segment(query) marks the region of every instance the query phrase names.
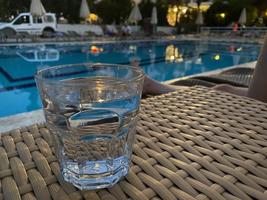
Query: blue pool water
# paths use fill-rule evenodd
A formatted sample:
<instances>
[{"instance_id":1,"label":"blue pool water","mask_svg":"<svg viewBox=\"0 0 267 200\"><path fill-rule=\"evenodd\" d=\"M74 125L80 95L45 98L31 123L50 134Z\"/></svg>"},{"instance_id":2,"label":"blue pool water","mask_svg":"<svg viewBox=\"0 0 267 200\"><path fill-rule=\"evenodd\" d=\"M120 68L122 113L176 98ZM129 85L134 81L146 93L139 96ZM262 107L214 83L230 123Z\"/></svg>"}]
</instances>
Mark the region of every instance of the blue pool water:
<instances>
[{"instance_id":1,"label":"blue pool water","mask_svg":"<svg viewBox=\"0 0 267 200\"><path fill-rule=\"evenodd\" d=\"M9 46L0 47L0 99L1 103L0 112L0 117L2 117L24 112L30 111L41 108L40 100L33 77L37 70L50 66L88 62L100 62L111 63L128 64L133 60L139 60L140 65L148 76L159 81L163 81L213 70L223 68L256 60L259 52L260 46L256 44L238 43L228 43L189 41L154 41L152 42L137 42L101 43L91 44L86 43L78 45L63 44L49 45L41 45L25 46L21 45L7 47Z\"/></svg>"}]
</instances>

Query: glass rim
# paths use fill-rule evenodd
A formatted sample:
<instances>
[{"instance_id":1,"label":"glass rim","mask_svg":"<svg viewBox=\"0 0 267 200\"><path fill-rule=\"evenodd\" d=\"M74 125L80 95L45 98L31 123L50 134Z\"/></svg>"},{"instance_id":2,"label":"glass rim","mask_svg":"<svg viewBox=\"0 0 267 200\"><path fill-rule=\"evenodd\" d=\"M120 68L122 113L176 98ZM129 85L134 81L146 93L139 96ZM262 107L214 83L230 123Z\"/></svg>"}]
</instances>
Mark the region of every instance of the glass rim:
<instances>
[{"instance_id":1,"label":"glass rim","mask_svg":"<svg viewBox=\"0 0 267 200\"><path fill-rule=\"evenodd\" d=\"M43 69L37 71L37 72L34 77L35 77L35 80L43 82L45 82L45 84L59 84L65 86L73 86L71 87L77 86L81 86L88 85L87 83L75 82L70 83L66 82L61 82L57 80L54 80L42 77L42 74L48 71L52 70L56 70L60 69L73 67L78 66L87 66L91 64L92 68L93 66L114 67L118 67L126 69L127 68L132 70L138 73L137 75L125 81L126 82L133 82L137 80L142 79L145 75L143 70L139 67L134 67L136 66L118 64L106 63L78 63L76 64L69 64L59 65ZM104 77L106 76L102 76L100 77Z\"/></svg>"}]
</instances>

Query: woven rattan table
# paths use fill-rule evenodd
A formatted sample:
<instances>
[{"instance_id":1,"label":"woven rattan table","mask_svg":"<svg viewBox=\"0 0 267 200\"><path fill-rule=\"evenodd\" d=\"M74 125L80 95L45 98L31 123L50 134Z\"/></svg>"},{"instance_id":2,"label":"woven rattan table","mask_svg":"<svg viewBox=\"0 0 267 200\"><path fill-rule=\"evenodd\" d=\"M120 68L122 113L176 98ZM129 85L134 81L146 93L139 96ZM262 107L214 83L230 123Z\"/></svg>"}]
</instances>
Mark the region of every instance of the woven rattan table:
<instances>
[{"instance_id":1,"label":"woven rattan table","mask_svg":"<svg viewBox=\"0 0 267 200\"><path fill-rule=\"evenodd\" d=\"M128 176L112 188L95 191L79 191L71 185L64 182L60 175L58 162L53 153L51 134L44 124L12 131L1 136L0 153L0 199L13 200L22 199L27 200L40 199L44 200L55 199L86 199L90 200L137 199L143 200L150 199L156 200L160 199L169 200L179 199L186 200L201 200L212 199L221 200L256 199L267 200L267 105L260 102L224 93L217 92L203 87L197 87L189 89L185 89L172 93L142 100L142 106L132 161L132 166Z\"/></svg>"}]
</instances>

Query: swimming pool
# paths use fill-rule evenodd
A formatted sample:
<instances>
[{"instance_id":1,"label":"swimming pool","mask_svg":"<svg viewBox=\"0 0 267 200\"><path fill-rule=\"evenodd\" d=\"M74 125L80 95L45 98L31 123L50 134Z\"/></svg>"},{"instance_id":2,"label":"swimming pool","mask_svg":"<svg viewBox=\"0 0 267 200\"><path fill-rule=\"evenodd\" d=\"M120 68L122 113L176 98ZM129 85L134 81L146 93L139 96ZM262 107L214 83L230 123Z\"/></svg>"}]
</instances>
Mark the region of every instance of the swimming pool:
<instances>
[{"instance_id":1,"label":"swimming pool","mask_svg":"<svg viewBox=\"0 0 267 200\"><path fill-rule=\"evenodd\" d=\"M78 44L32 45L4 46L0 47L0 98L1 102L0 117L26 112L41 108L40 100L35 86L34 77L36 70L51 66L87 62L102 62L109 63L128 64L133 60L137 59L147 75L159 81L164 81L180 77L196 74L256 60L259 52L259 45L255 44L239 43L226 43L195 41L169 41L161 41L105 43L90 43Z\"/></svg>"}]
</instances>

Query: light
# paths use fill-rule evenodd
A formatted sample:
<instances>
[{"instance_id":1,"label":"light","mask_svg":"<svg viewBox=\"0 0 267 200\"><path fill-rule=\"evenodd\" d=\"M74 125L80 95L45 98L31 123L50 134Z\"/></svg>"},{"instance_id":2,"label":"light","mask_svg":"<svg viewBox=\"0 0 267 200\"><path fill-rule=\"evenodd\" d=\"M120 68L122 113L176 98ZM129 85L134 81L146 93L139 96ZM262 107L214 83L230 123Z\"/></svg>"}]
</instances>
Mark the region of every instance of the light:
<instances>
[{"instance_id":1,"label":"light","mask_svg":"<svg viewBox=\"0 0 267 200\"><path fill-rule=\"evenodd\" d=\"M202 64L202 58L200 57L195 60L195 64L200 64L198 65Z\"/></svg>"},{"instance_id":2,"label":"light","mask_svg":"<svg viewBox=\"0 0 267 200\"><path fill-rule=\"evenodd\" d=\"M13 20L14 19L14 15L12 15L9 17L9 21Z\"/></svg>"},{"instance_id":3,"label":"light","mask_svg":"<svg viewBox=\"0 0 267 200\"><path fill-rule=\"evenodd\" d=\"M176 63L182 62L184 61L183 56L179 51L179 49L173 45L169 45L169 47L168 45L165 51L165 59L167 62Z\"/></svg>"},{"instance_id":4,"label":"light","mask_svg":"<svg viewBox=\"0 0 267 200\"><path fill-rule=\"evenodd\" d=\"M178 57L176 60L176 62L183 62L184 61L183 57Z\"/></svg>"},{"instance_id":5,"label":"light","mask_svg":"<svg viewBox=\"0 0 267 200\"><path fill-rule=\"evenodd\" d=\"M90 13L87 18L86 20L91 23L97 22L99 19L99 18L96 14L92 13Z\"/></svg>"},{"instance_id":6,"label":"light","mask_svg":"<svg viewBox=\"0 0 267 200\"><path fill-rule=\"evenodd\" d=\"M239 48L235 51L240 51L238 52L242 51L242 47Z\"/></svg>"},{"instance_id":7,"label":"light","mask_svg":"<svg viewBox=\"0 0 267 200\"><path fill-rule=\"evenodd\" d=\"M266 13L264 13L267 18L267 11L264 12Z\"/></svg>"},{"instance_id":8,"label":"light","mask_svg":"<svg viewBox=\"0 0 267 200\"><path fill-rule=\"evenodd\" d=\"M92 47L91 45L90 51L91 53L96 54L100 53L104 51L103 48L99 48L99 47L93 45Z\"/></svg>"},{"instance_id":9,"label":"light","mask_svg":"<svg viewBox=\"0 0 267 200\"><path fill-rule=\"evenodd\" d=\"M186 7L182 9L182 13L185 14L187 12L188 8L186 8Z\"/></svg>"},{"instance_id":10,"label":"light","mask_svg":"<svg viewBox=\"0 0 267 200\"><path fill-rule=\"evenodd\" d=\"M226 16L226 14L224 13L220 13L220 15L218 15L222 18L225 18Z\"/></svg>"},{"instance_id":11,"label":"light","mask_svg":"<svg viewBox=\"0 0 267 200\"><path fill-rule=\"evenodd\" d=\"M222 59L221 58L219 54L217 54L214 56L214 60L218 61L218 60Z\"/></svg>"},{"instance_id":12,"label":"light","mask_svg":"<svg viewBox=\"0 0 267 200\"><path fill-rule=\"evenodd\" d=\"M178 7L176 6L173 7L173 12L177 13L178 11Z\"/></svg>"},{"instance_id":13,"label":"light","mask_svg":"<svg viewBox=\"0 0 267 200\"><path fill-rule=\"evenodd\" d=\"M92 13L89 15L90 20L93 21L97 21L98 20L98 16L96 14Z\"/></svg>"},{"instance_id":14,"label":"light","mask_svg":"<svg viewBox=\"0 0 267 200\"><path fill-rule=\"evenodd\" d=\"M168 9L167 16L166 16L168 24L171 26L175 26L176 24L177 18L177 14L178 10L177 6L173 7L169 7Z\"/></svg>"},{"instance_id":15,"label":"light","mask_svg":"<svg viewBox=\"0 0 267 200\"><path fill-rule=\"evenodd\" d=\"M170 26L175 26L177 22L180 22L180 18L184 15L185 15L188 10L188 7L184 6L179 6L175 5L173 6L169 6L166 18L167 18L167 21Z\"/></svg>"},{"instance_id":16,"label":"light","mask_svg":"<svg viewBox=\"0 0 267 200\"><path fill-rule=\"evenodd\" d=\"M106 101L100 97L104 96L102 94L103 90L103 86L101 85L102 84L97 81L97 84L100 84L96 86L97 92L97 102L101 102L99 103Z\"/></svg>"},{"instance_id":17,"label":"light","mask_svg":"<svg viewBox=\"0 0 267 200\"><path fill-rule=\"evenodd\" d=\"M195 9L200 9L200 11L205 12L209 9L212 4L212 1L209 1L205 2L205 1L201 3L199 7L198 7L197 3L191 1L191 3L188 3L188 7Z\"/></svg>"},{"instance_id":18,"label":"light","mask_svg":"<svg viewBox=\"0 0 267 200\"><path fill-rule=\"evenodd\" d=\"M137 51L137 46L133 45L130 45L129 48L129 52L134 53Z\"/></svg>"}]
</instances>

